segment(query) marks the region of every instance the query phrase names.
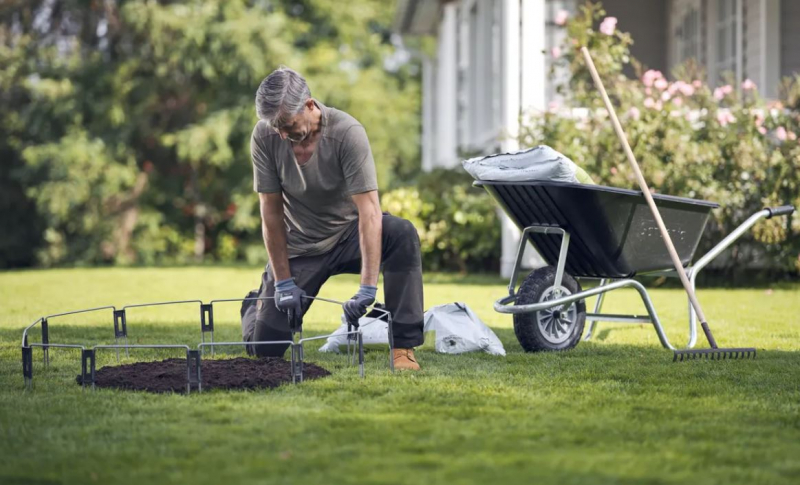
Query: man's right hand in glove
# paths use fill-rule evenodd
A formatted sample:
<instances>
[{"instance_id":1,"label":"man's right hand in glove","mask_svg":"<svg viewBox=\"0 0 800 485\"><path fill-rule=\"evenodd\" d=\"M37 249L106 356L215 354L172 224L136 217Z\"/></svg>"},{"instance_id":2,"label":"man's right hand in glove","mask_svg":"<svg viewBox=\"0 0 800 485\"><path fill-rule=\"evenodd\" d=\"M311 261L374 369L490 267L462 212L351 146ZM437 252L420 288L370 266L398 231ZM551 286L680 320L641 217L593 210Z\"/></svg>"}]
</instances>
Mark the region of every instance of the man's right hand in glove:
<instances>
[{"instance_id":1,"label":"man's right hand in glove","mask_svg":"<svg viewBox=\"0 0 800 485\"><path fill-rule=\"evenodd\" d=\"M307 293L303 290L295 285L293 277L275 282L275 294L274 299L276 307L283 312L293 311L294 315L298 316L302 315L302 299Z\"/></svg>"}]
</instances>

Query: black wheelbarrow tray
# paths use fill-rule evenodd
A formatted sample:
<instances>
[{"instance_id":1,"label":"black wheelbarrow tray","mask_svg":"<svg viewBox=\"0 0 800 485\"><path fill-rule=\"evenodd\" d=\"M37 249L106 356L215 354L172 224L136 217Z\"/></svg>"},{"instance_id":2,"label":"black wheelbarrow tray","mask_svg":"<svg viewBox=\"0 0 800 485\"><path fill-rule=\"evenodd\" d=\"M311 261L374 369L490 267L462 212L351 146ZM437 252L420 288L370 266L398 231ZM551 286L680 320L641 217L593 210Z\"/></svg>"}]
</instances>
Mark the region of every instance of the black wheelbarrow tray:
<instances>
[{"instance_id":1,"label":"black wheelbarrow tray","mask_svg":"<svg viewBox=\"0 0 800 485\"><path fill-rule=\"evenodd\" d=\"M590 326L583 340L590 340L597 322L652 324L664 348L675 350L665 334L647 290L634 276L649 274L677 275L650 209L640 191L600 186L545 181L517 182L476 181L474 185L488 191L522 232L508 288L509 295L497 300L494 305L495 311L514 315L514 330L525 351L562 350L574 347L581 338L586 320ZM694 255L712 210L720 206L716 203L686 198L654 194L654 199L693 287L698 273L759 220L793 213L794 207L784 206L759 210L692 265ZM624 287L636 288L643 301L647 315L600 314L605 293ZM516 292L516 283L527 241L532 244L548 265L530 272ZM689 334L687 348L693 348L697 340L696 315L689 304ZM599 285L583 291L578 280L598 279ZM598 296L593 313L586 313L585 298Z\"/></svg>"}]
</instances>

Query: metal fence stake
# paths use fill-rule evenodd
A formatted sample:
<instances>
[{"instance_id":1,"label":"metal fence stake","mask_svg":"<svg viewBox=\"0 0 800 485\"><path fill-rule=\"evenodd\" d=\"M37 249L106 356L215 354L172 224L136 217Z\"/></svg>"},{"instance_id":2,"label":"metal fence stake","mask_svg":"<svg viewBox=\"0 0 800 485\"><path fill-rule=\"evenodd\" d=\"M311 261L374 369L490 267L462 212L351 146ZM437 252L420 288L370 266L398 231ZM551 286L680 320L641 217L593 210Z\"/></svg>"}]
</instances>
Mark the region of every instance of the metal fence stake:
<instances>
[{"instance_id":1,"label":"metal fence stake","mask_svg":"<svg viewBox=\"0 0 800 485\"><path fill-rule=\"evenodd\" d=\"M96 354L95 349L84 349L81 353L82 388L85 389L87 380L91 381L91 387L94 392L95 388L96 360Z\"/></svg>"},{"instance_id":2,"label":"metal fence stake","mask_svg":"<svg viewBox=\"0 0 800 485\"><path fill-rule=\"evenodd\" d=\"M129 351L127 347L128 340L127 339L127 332L126 311L124 308L120 310L114 310L113 314L114 316L114 324L115 340L116 344L119 344L119 339L124 338L125 349L126 353L126 358L129 358ZM117 363L120 363L119 348L117 348L116 353Z\"/></svg>"},{"instance_id":3,"label":"metal fence stake","mask_svg":"<svg viewBox=\"0 0 800 485\"><path fill-rule=\"evenodd\" d=\"M359 369L361 379L365 378L364 350L363 341L363 334L359 331L357 335L358 346L359 354Z\"/></svg>"},{"instance_id":4,"label":"metal fence stake","mask_svg":"<svg viewBox=\"0 0 800 485\"><path fill-rule=\"evenodd\" d=\"M23 374L25 385L26 390L30 389L32 385L33 370L32 367L32 347L23 346L21 349L22 351L22 362Z\"/></svg>"},{"instance_id":5,"label":"metal fence stake","mask_svg":"<svg viewBox=\"0 0 800 485\"><path fill-rule=\"evenodd\" d=\"M187 350L187 396L191 391L192 386L196 386L198 391L201 392L201 377L200 373L201 363L201 355L200 350Z\"/></svg>"},{"instance_id":6,"label":"metal fence stake","mask_svg":"<svg viewBox=\"0 0 800 485\"><path fill-rule=\"evenodd\" d=\"M67 312L50 315L38 319L23 330L22 337L21 356L25 389L32 389L33 365L33 347L42 347L44 353L43 360L46 368L50 362L49 350L56 347L81 349L81 386L83 391L91 384L92 391L96 391L96 360L97 350L112 349L116 350L116 361L120 362L120 350L125 348L126 356L130 358L130 349L138 349L181 348L187 350L187 393L191 393L194 383L198 392L202 392L202 357L205 347L212 347L212 355L215 346L242 346L249 348L259 345L287 345L291 348L290 359L292 383L304 382L304 342L318 339L330 338L333 334L303 338L302 325L302 317L290 316L293 331L291 341L250 341L214 342L213 331L213 301L236 301L251 300L247 299L214 300L207 305L198 300L163 302L128 305L119 309L113 306L107 306ZM197 350L192 350L186 345L170 345L160 344L150 345L128 344L126 309L131 308L177 304L181 303L199 303L201 307L201 330L211 331L211 342L198 343ZM113 313L115 345L97 345L87 349L84 345L52 343L49 338L49 319L58 317L110 309ZM359 375L365 378L365 362L363 336L360 331L351 331L353 335L348 335L348 347L352 349L352 363L359 366ZM29 343L28 334L31 329L38 324L42 324L42 342ZM390 367L394 368L391 356L393 345L393 336L391 330L391 314L385 310L374 308L388 317L389 327ZM308 298L342 305L342 302L319 297ZM272 298L252 298L252 300L266 300Z\"/></svg>"},{"instance_id":7,"label":"metal fence stake","mask_svg":"<svg viewBox=\"0 0 800 485\"><path fill-rule=\"evenodd\" d=\"M201 304L201 338L203 343L205 343L205 333L210 332L211 343L214 343L214 325L213 302L208 304ZM212 357L215 355L215 350L212 345L211 350Z\"/></svg>"},{"instance_id":8,"label":"metal fence stake","mask_svg":"<svg viewBox=\"0 0 800 485\"><path fill-rule=\"evenodd\" d=\"M50 360L49 355L49 325L46 318L41 321L41 332L43 356L43 361L45 368L49 367Z\"/></svg>"}]
</instances>

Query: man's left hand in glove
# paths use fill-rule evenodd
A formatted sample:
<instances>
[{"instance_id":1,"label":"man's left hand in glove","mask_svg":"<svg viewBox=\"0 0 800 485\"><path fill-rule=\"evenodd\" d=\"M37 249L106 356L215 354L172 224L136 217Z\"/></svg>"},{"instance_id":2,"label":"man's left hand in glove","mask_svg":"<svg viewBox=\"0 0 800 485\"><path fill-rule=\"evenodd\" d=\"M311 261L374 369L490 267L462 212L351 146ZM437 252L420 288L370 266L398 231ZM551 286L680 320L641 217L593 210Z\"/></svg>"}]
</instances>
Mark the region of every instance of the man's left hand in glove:
<instances>
[{"instance_id":1,"label":"man's left hand in glove","mask_svg":"<svg viewBox=\"0 0 800 485\"><path fill-rule=\"evenodd\" d=\"M352 322L357 323L359 318L365 315L367 311L367 308L375 302L377 291L377 286L361 285L357 293L349 300L343 303L343 309L348 322Z\"/></svg>"}]
</instances>

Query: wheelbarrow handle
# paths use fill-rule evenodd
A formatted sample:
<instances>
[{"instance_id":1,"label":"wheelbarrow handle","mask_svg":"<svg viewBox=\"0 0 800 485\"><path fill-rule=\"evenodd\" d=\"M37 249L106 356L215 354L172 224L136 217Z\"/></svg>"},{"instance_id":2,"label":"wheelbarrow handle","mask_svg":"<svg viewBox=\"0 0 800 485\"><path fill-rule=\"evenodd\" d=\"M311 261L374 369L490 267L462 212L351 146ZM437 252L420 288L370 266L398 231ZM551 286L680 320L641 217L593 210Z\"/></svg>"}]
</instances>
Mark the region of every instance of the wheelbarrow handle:
<instances>
[{"instance_id":1,"label":"wheelbarrow handle","mask_svg":"<svg viewBox=\"0 0 800 485\"><path fill-rule=\"evenodd\" d=\"M791 205L786 205L777 207L769 208L764 208L771 213L765 218L769 219L773 217L778 216L790 215L795 211L795 207Z\"/></svg>"}]
</instances>

